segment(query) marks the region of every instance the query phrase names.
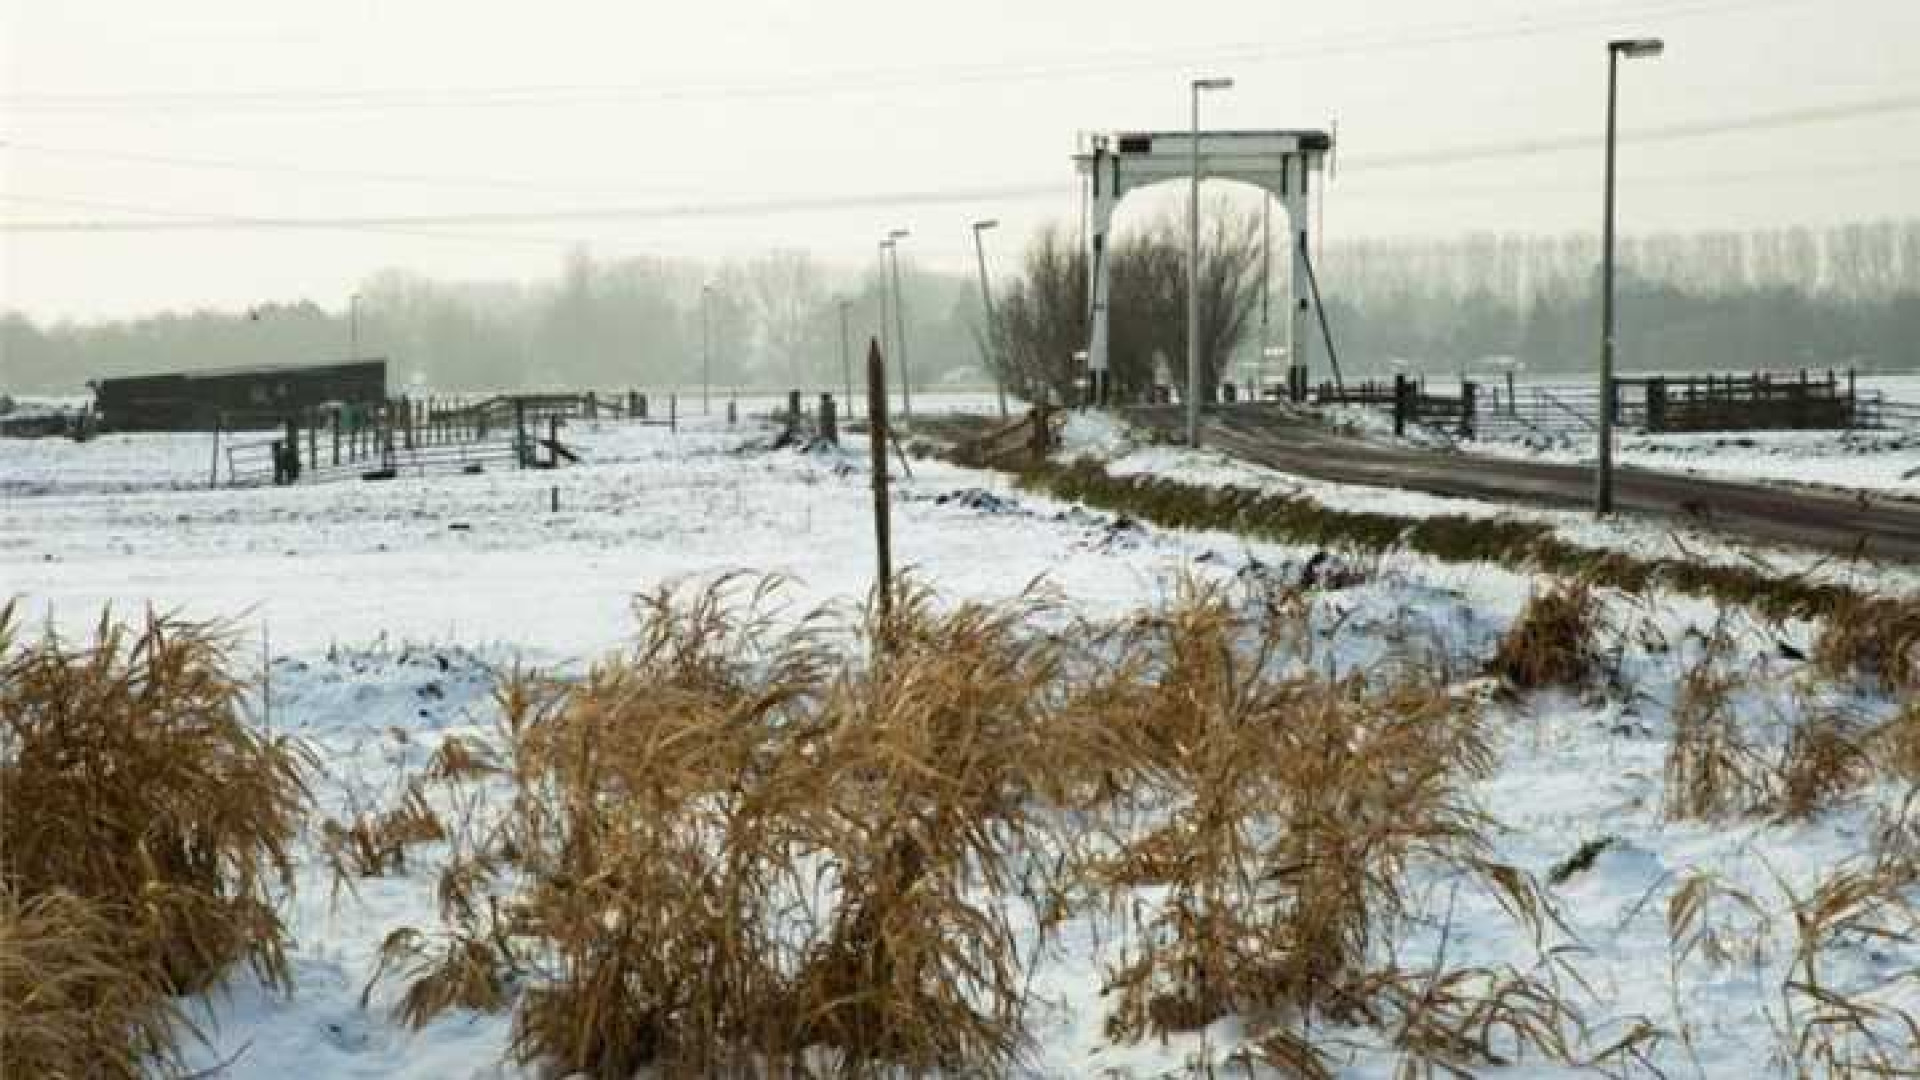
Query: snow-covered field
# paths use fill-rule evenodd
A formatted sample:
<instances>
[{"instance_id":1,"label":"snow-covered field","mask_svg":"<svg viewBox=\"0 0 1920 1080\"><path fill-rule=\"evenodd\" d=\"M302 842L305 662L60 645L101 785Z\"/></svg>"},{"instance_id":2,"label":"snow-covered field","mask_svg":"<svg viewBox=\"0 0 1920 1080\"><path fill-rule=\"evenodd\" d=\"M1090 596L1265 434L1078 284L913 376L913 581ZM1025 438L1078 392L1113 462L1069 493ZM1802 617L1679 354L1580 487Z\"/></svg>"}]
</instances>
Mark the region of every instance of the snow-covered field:
<instances>
[{"instance_id":1,"label":"snow-covered field","mask_svg":"<svg viewBox=\"0 0 1920 1080\"><path fill-rule=\"evenodd\" d=\"M630 597L671 579L745 569L789 576L792 610L863 595L871 569L871 499L863 449L812 454L747 446L767 432L694 419L677 432L611 423L573 428L588 464L569 470L252 491L204 490L205 437L128 435L93 443L0 444L0 595L19 597L27 620L83 635L107 604L129 615L146 606L233 620L243 660L271 670L271 724L312 741L326 769L316 788L321 817L395 790L450 734L496 736L491 673L512 661L568 669L619 645L632 628ZM1611 597L1608 610L1621 653L1619 686L1582 695L1547 693L1492 705L1500 768L1474 792L1497 823L1493 856L1541 876L1589 839L1615 838L1591 869L1549 889L1565 925L1540 944L1519 933L1494 899L1445 878L1422 879L1400 963L1506 964L1537 971L1543 946L1556 947L1584 982L1570 988L1599 1048L1643 1018L1669 1034L1650 1051L1664 1076L1782 1075L1784 998L1794 934L1786 899L1860 854L1901 793L1879 786L1808 822L1672 823L1663 814L1662 769L1676 689L1705 636L1725 617L1737 644L1729 664L1748 674L1736 703L1743 723L1770 749L1819 709L1876 721L1896 705L1871 691L1816 682L1802 661L1811 627L1761 624L1698 600ZM306 848L292 900L294 994L282 1000L243 976L196 1007L207 1037L190 1062L233 1078L506 1077L507 1017L452 1013L416 1033L388 1018L392 983L360 1005L382 939L399 925L436 926L434 885L444 846L430 846L399 875L369 881L334 905L324 860ZM1176 534L1010 490L999 476L918 461L895 489L894 556L947 598L1008 598L1043 576L1089 616L1117 615L1164 598L1180 575L1294 574L1315 551L1218 534ZM1334 667L1366 668L1391 652L1471 677L1535 585L1525 574L1392 554L1366 564L1358 583L1317 594L1313 624ZM1230 1021L1167 1042L1112 1046L1103 1035L1102 971L1115 960L1111 937L1082 915L1039 958L1031 983L1032 1076L1173 1076L1233 1052L1241 1029ZM1725 915L1755 946L1742 962L1675 961L1666 921L1669 899L1699 872L1751 892L1770 918L1763 926ZM1920 945L1847 939L1831 949L1829 979L1915 1010ZM1080 426L1072 434L1076 450L1099 449L1117 469L1305 488L1301 481L1177 451L1135 449L1112 427ZM1460 512L1461 504L1317 485L1315 497L1407 512ZM1374 1034L1355 1032L1344 1075L1391 1076L1394 1060ZM1562 1075L1523 1063L1496 1075ZM1652 543L1624 533L1593 543Z\"/></svg>"}]
</instances>

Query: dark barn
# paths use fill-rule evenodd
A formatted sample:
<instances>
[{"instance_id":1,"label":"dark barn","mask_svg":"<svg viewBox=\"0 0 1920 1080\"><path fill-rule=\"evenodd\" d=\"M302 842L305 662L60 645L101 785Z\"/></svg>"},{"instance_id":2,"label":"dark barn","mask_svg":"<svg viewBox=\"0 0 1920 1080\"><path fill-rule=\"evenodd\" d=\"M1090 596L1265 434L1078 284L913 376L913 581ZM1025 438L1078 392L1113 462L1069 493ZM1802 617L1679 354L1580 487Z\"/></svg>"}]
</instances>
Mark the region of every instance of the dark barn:
<instances>
[{"instance_id":1,"label":"dark barn","mask_svg":"<svg viewBox=\"0 0 1920 1080\"><path fill-rule=\"evenodd\" d=\"M329 403L376 404L386 400L386 359L376 359L334 364L226 369L105 379L95 384L95 406L102 429L117 431L211 430L217 420L224 426L272 426L287 417Z\"/></svg>"}]
</instances>

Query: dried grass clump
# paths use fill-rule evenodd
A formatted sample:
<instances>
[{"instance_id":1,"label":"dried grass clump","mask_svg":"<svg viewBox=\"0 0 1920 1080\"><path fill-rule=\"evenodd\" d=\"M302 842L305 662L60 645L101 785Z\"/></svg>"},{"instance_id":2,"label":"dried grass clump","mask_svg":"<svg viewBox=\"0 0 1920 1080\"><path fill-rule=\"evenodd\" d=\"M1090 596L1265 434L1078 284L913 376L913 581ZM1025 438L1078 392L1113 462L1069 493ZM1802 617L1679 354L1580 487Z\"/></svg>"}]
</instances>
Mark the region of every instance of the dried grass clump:
<instances>
[{"instance_id":1,"label":"dried grass clump","mask_svg":"<svg viewBox=\"0 0 1920 1080\"><path fill-rule=\"evenodd\" d=\"M1912 784L1920 785L1920 697L1906 703L1898 714L1878 732L1875 741L1881 767L1892 776Z\"/></svg>"},{"instance_id":2,"label":"dried grass clump","mask_svg":"<svg viewBox=\"0 0 1920 1080\"><path fill-rule=\"evenodd\" d=\"M1261 1060L1303 1075L1324 1074L1328 1062L1294 1026L1313 1016L1395 1032L1411 1062L1492 1064L1521 1046L1566 1061L1570 1015L1556 990L1531 980L1469 971L1426 973L1433 982L1415 994L1406 975L1376 968L1390 927L1412 911L1406 875L1419 862L1448 864L1478 878L1537 933L1544 911L1530 881L1485 859L1482 817L1464 793L1465 782L1490 770L1492 758L1473 709L1434 686L1413 682L1373 688L1357 677L1335 682L1289 668L1287 621L1245 616L1219 589L1189 586L1169 609L1132 626L1114 684L1090 695L1135 749L1123 786L1159 811L1145 832L1116 834L1114 852L1094 864L1114 906L1135 910L1131 956L1109 972L1111 1037L1130 1041L1200 1027L1233 1013L1271 1029L1258 1040ZM1165 891L1156 904L1134 906L1142 886Z\"/></svg>"},{"instance_id":3,"label":"dried grass clump","mask_svg":"<svg viewBox=\"0 0 1920 1080\"><path fill-rule=\"evenodd\" d=\"M0 1076L85 1078L105 1080L145 1080L156 1064L169 1072L176 1063L176 1024L181 1023L165 987L151 972L128 967L121 924L101 905L66 892L51 892L24 903L8 888L0 887Z\"/></svg>"},{"instance_id":4,"label":"dried grass clump","mask_svg":"<svg viewBox=\"0 0 1920 1080\"><path fill-rule=\"evenodd\" d=\"M1871 777L1873 766L1867 735L1858 723L1843 713L1822 713L1802 722L1792 733L1776 769L1776 810L1783 820L1803 820L1838 803L1859 790Z\"/></svg>"},{"instance_id":5,"label":"dried grass clump","mask_svg":"<svg viewBox=\"0 0 1920 1080\"><path fill-rule=\"evenodd\" d=\"M847 627L812 618L780 632L764 614L765 582L741 608L734 579L682 596L663 591L645 601L639 646L561 692L519 678L503 690L522 790L511 838L531 883L524 904L538 975L516 1012L514 1054L598 1077L625 1076L646 1065L670 1075L778 1073L824 1055L840 1074L1003 1072L1024 1049L1025 972L1002 896L1039 889L1027 853L1049 850L1041 809L1062 756L1042 744L1063 689L1060 643L1027 629L1044 605L1037 600L936 611L929 594L907 587L893 597L892 612Z\"/></svg>"},{"instance_id":6,"label":"dried grass clump","mask_svg":"<svg viewBox=\"0 0 1920 1080\"><path fill-rule=\"evenodd\" d=\"M1489 669L1515 689L1530 690L1551 687L1583 687L1591 684L1603 669L1603 658L1596 640L1601 627L1601 605L1591 585L1584 581L1569 581L1532 594L1499 645Z\"/></svg>"},{"instance_id":7,"label":"dried grass clump","mask_svg":"<svg viewBox=\"0 0 1920 1080\"><path fill-rule=\"evenodd\" d=\"M1823 958L1848 951L1860 943L1899 944L1911 943L1920 925L1908 895L1916 883L1909 865L1882 862L1838 867L1803 897L1787 889L1796 937L1792 966L1781 990L1792 1062L1801 1077L1913 1077L1915 1052L1920 1046L1920 1020L1903 1007L1902 995L1885 993L1890 987L1881 980L1837 982L1823 965Z\"/></svg>"},{"instance_id":8,"label":"dried grass clump","mask_svg":"<svg viewBox=\"0 0 1920 1080\"><path fill-rule=\"evenodd\" d=\"M835 680L820 709L821 736L792 778L823 797L808 837L830 868L829 887L837 896L795 982L798 1044L820 1044L838 1051L843 1072L1003 1073L1025 1049L1023 969L1007 905L997 897L1043 893L1051 886L1027 856L1056 850L1063 839L1044 810L1049 796L1092 768L1074 756L1067 724L1053 725L1064 698L1065 657L1061 640L1028 629L1047 612L1046 602L1034 597L1002 605L966 604L941 613L929 593L909 586L896 595L891 616L871 615L863 630L865 664Z\"/></svg>"},{"instance_id":9,"label":"dried grass clump","mask_svg":"<svg viewBox=\"0 0 1920 1080\"><path fill-rule=\"evenodd\" d=\"M1819 670L1835 679L1863 677L1874 681L1889 694L1920 693L1920 597L1865 596L1849 598L1839 603L1826 618L1814 643L1813 660Z\"/></svg>"},{"instance_id":10,"label":"dried grass clump","mask_svg":"<svg viewBox=\"0 0 1920 1080\"><path fill-rule=\"evenodd\" d=\"M336 886L351 886L354 879L379 877L405 870L407 850L418 845L443 841L447 836L445 825L429 803L419 782L408 783L398 803L387 811L356 810L345 823L331 818L322 824L320 848L332 866Z\"/></svg>"},{"instance_id":11,"label":"dried grass clump","mask_svg":"<svg viewBox=\"0 0 1920 1080\"><path fill-rule=\"evenodd\" d=\"M1741 679L1726 668L1722 658L1730 646L1729 638L1716 630L1702 655L1687 671L1679 684L1671 712L1673 733L1664 768L1665 813L1673 820L1707 820L1751 812L1766 802L1768 767L1741 727L1730 700ZM1808 773L1808 782L1817 781L1817 774Z\"/></svg>"},{"instance_id":12,"label":"dried grass clump","mask_svg":"<svg viewBox=\"0 0 1920 1080\"><path fill-rule=\"evenodd\" d=\"M87 899L118 924L128 971L154 971L171 991L183 993L204 989L242 957L268 982L285 986L285 932L274 905L274 890L291 888L290 846L305 810L307 754L290 740L262 735L243 716L244 683L229 674L222 641L212 628L151 615L134 627L101 620L91 647L79 650L52 636L6 652L0 666L0 850L5 850L4 884L22 903L63 891ZM7 638L0 613L0 646Z\"/></svg>"},{"instance_id":13,"label":"dried grass clump","mask_svg":"<svg viewBox=\"0 0 1920 1080\"><path fill-rule=\"evenodd\" d=\"M467 928L430 939L414 928L404 927L390 933L381 946L377 968L362 995L361 1004L365 1008L374 986L390 970L403 971L410 982L393 1009L394 1016L417 1031L449 1010L457 1008L486 1013L500 1012L509 1004L509 982L518 965L514 949L506 935L477 935Z\"/></svg>"},{"instance_id":14,"label":"dried grass clump","mask_svg":"<svg viewBox=\"0 0 1920 1080\"><path fill-rule=\"evenodd\" d=\"M763 1026L785 988L775 899L802 872L783 825L814 793L767 787L765 777L807 718L798 707L824 682L827 656L808 632L776 635L759 607L766 585L743 614L734 612L731 583L722 581L686 600L664 590L642 601L640 637L632 652L597 665L579 685L563 690L520 676L502 690L521 788L513 813L512 840L530 883L525 899L529 932L543 940L537 967L546 977L526 993L516 1014L512 1051L522 1061L542 1060L595 1077L623 1077L647 1065L680 1075L742 1071L766 1043Z\"/></svg>"},{"instance_id":15,"label":"dried grass clump","mask_svg":"<svg viewBox=\"0 0 1920 1080\"><path fill-rule=\"evenodd\" d=\"M428 761L425 774L428 779L436 781L455 781L472 780L500 773L505 770L494 750L476 738L455 735L444 740Z\"/></svg>"},{"instance_id":16,"label":"dried grass clump","mask_svg":"<svg viewBox=\"0 0 1920 1080\"><path fill-rule=\"evenodd\" d=\"M0 609L0 889L5 906L8 1024L0 1071L8 1075L131 1075L142 1058L171 1059L177 1037L167 997L206 989L243 957L267 983L287 987L286 932L275 906L275 892L291 888L290 846L305 809L307 755L291 741L263 736L243 718L244 684L230 675L221 639L213 628L151 615L135 626L101 619L90 647L77 648L52 635L16 646L10 609Z\"/></svg>"}]
</instances>

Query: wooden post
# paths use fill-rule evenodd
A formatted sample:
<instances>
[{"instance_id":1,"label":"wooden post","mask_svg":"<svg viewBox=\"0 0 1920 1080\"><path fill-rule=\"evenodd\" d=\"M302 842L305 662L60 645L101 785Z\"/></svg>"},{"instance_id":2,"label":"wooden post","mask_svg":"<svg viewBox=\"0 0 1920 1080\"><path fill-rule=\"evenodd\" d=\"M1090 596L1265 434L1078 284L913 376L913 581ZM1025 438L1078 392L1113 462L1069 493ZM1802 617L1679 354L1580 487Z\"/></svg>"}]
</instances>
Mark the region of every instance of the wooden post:
<instances>
[{"instance_id":1,"label":"wooden post","mask_svg":"<svg viewBox=\"0 0 1920 1080\"><path fill-rule=\"evenodd\" d=\"M1403 374L1395 374L1393 405L1393 415L1394 433L1396 437L1404 437L1407 420L1411 411L1413 387L1409 379Z\"/></svg>"},{"instance_id":2,"label":"wooden post","mask_svg":"<svg viewBox=\"0 0 1920 1080\"><path fill-rule=\"evenodd\" d=\"M788 413L787 424L790 438L797 438L801 429L802 417L801 390L790 390L788 400Z\"/></svg>"},{"instance_id":3,"label":"wooden post","mask_svg":"<svg viewBox=\"0 0 1920 1080\"><path fill-rule=\"evenodd\" d=\"M836 401L831 393L822 393L819 402L819 435L822 440L831 445L838 446L837 419Z\"/></svg>"},{"instance_id":4,"label":"wooden post","mask_svg":"<svg viewBox=\"0 0 1920 1080\"><path fill-rule=\"evenodd\" d=\"M525 400L516 397L513 401L515 424L515 437L516 455L519 467L524 468L529 464L525 409Z\"/></svg>"},{"instance_id":5,"label":"wooden post","mask_svg":"<svg viewBox=\"0 0 1920 1080\"><path fill-rule=\"evenodd\" d=\"M560 465L558 430L560 421L558 413L549 414L549 463L550 467L557 469Z\"/></svg>"},{"instance_id":6,"label":"wooden post","mask_svg":"<svg viewBox=\"0 0 1920 1080\"><path fill-rule=\"evenodd\" d=\"M297 483L300 477L300 455L299 424L296 416L288 415L285 420L285 446L287 457L287 484Z\"/></svg>"},{"instance_id":7,"label":"wooden post","mask_svg":"<svg viewBox=\"0 0 1920 1080\"><path fill-rule=\"evenodd\" d=\"M668 416L669 426L671 430L677 431L677 395L669 395L669 411Z\"/></svg>"},{"instance_id":8,"label":"wooden post","mask_svg":"<svg viewBox=\"0 0 1920 1080\"><path fill-rule=\"evenodd\" d=\"M1464 381L1461 386L1461 411L1459 433L1462 438L1470 438L1474 437L1477 400L1478 383Z\"/></svg>"},{"instance_id":9,"label":"wooden post","mask_svg":"<svg viewBox=\"0 0 1920 1080\"><path fill-rule=\"evenodd\" d=\"M213 452L210 470L209 489L217 487L223 418L220 413L215 412L213 418Z\"/></svg>"},{"instance_id":10,"label":"wooden post","mask_svg":"<svg viewBox=\"0 0 1920 1080\"><path fill-rule=\"evenodd\" d=\"M730 427L737 422L737 400L729 399L726 409L726 420Z\"/></svg>"},{"instance_id":11,"label":"wooden post","mask_svg":"<svg viewBox=\"0 0 1920 1080\"><path fill-rule=\"evenodd\" d=\"M873 506L877 561L876 595L882 626L888 625L891 613L891 572L890 505L888 490L888 439L885 365L877 340L871 340L867 361L869 437L873 492Z\"/></svg>"},{"instance_id":12,"label":"wooden post","mask_svg":"<svg viewBox=\"0 0 1920 1080\"><path fill-rule=\"evenodd\" d=\"M330 410L331 445L332 451L331 457L332 465L338 467L341 462L341 433L340 429L341 417L341 407L337 405Z\"/></svg>"},{"instance_id":13,"label":"wooden post","mask_svg":"<svg viewBox=\"0 0 1920 1080\"><path fill-rule=\"evenodd\" d=\"M318 423L318 413L316 411L309 414L307 433L308 433L308 443L309 469L317 471L320 466L317 431Z\"/></svg>"}]
</instances>

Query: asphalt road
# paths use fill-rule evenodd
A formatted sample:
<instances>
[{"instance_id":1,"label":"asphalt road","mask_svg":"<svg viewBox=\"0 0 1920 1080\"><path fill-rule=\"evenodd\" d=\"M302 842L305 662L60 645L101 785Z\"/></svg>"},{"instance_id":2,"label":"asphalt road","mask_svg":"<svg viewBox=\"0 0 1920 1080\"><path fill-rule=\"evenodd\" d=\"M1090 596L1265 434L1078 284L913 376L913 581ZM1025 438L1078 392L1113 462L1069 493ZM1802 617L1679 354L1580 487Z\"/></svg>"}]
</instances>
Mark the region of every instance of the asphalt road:
<instances>
[{"instance_id":1,"label":"asphalt road","mask_svg":"<svg viewBox=\"0 0 1920 1080\"><path fill-rule=\"evenodd\" d=\"M1231 411L1207 417L1202 438L1210 445L1246 461L1316 479L1550 508L1577 509L1591 506L1594 480L1591 467L1485 457L1375 442L1338 432L1309 420L1264 409ZM1660 518L1766 543L1812 548L1920 565L1920 501L1830 493L1624 467L1615 472L1615 501L1618 512ZM1178 408L1133 409L1128 416L1136 422L1176 433L1185 429Z\"/></svg>"}]
</instances>

